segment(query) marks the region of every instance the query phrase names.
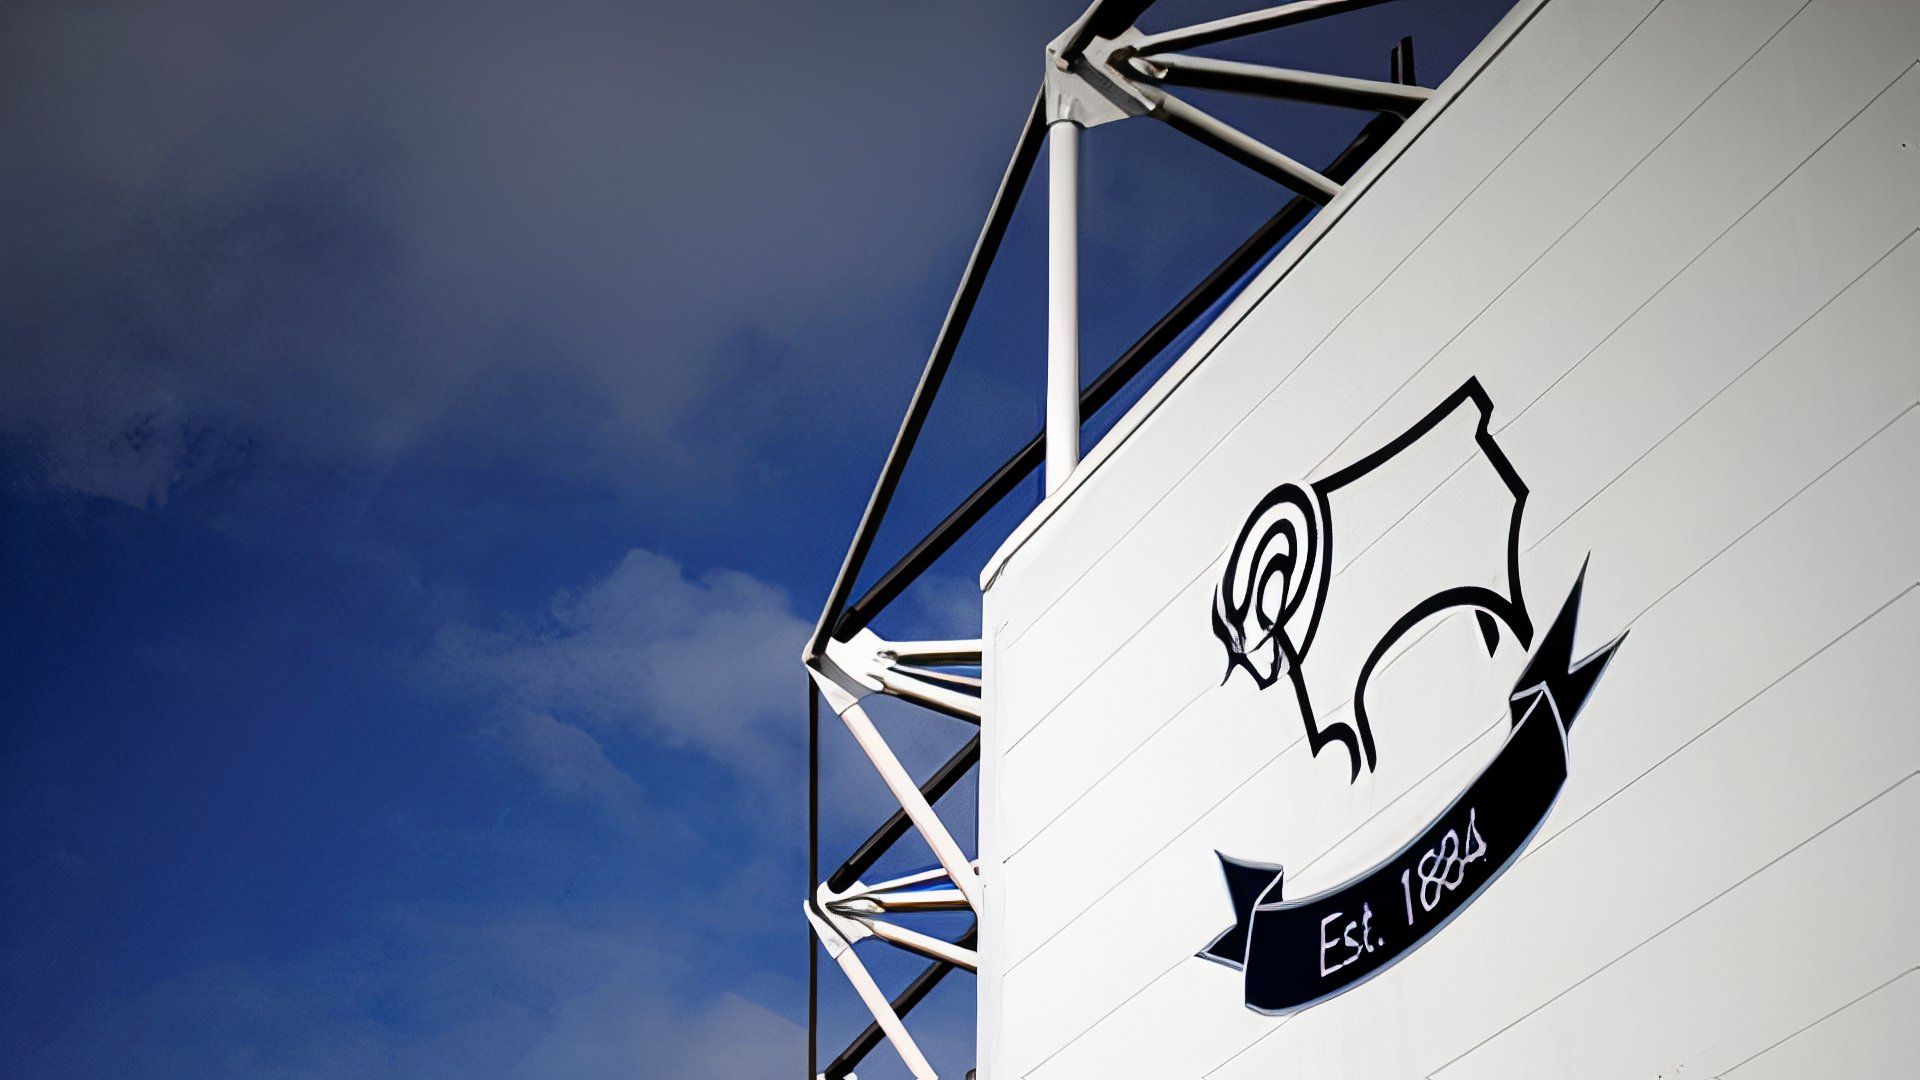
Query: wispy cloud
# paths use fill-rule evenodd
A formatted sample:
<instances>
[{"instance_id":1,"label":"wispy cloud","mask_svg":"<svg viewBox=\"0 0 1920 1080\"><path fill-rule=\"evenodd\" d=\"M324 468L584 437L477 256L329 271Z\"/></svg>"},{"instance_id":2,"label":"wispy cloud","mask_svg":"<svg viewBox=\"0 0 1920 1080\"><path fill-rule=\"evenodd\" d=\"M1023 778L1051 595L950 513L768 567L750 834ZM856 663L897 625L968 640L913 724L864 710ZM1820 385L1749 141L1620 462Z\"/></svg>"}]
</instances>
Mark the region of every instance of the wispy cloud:
<instances>
[{"instance_id":1,"label":"wispy cloud","mask_svg":"<svg viewBox=\"0 0 1920 1080\"><path fill-rule=\"evenodd\" d=\"M649 823L643 790L633 777L613 763L595 738L581 728L541 713L515 713L502 716L488 726L487 733L503 745L557 797L585 802L599 808L628 830L637 832Z\"/></svg>"},{"instance_id":2,"label":"wispy cloud","mask_svg":"<svg viewBox=\"0 0 1920 1080\"><path fill-rule=\"evenodd\" d=\"M541 718L529 739L522 720L520 744L540 760L543 777L597 800L627 796L612 790L574 727L570 735L553 726L563 721L606 732L634 733L661 745L698 751L756 785L791 787L796 765L803 765L804 726L796 720L800 698L797 660L808 626L794 613L783 591L743 573L722 569L691 577L671 558L636 547L603 579L580 590L559 594L542 617L508 628L453 625L440 636L443 654L460 680L489 687L513 707Z\"/></svg>"},{"instance_id":3,"label":"wispy cloud","mask_svg":"<svg viewBox=\"0 0 1920 1080\"><path fill-rule=\"evenodd\" d=\"M452 624L440 632L433 677L445 691L473 697L492 717L485 730L555 798L596 808L622 828L655 844L711 843L709 820L729 800L738 825L727 858L750 890L761 860L789 855L799 841L807 733L799 651L810 626L795 613L785 592L748 574L721 568L694 576L669 556L633 548L604 576L554 597L545 610L531 617L509 613L490 625ZM824 847L837 851L878 824L895 806L871 766L825 713L821 770ZM921 775L952 754L966 737L965 725L889 699L875 698L867 704L909 769ZM659 759L665 752L698 754L724 780L704 802L664 804L650 798L642 783L674 765ZM923 623L953 635L977 632L978 603L964 600L972 585L953 578L929 593ZM958 793L954 818L963 828L971 814ZM925 855L917 841L904 845L903 859Z\"/></svg>"}]
</instances>

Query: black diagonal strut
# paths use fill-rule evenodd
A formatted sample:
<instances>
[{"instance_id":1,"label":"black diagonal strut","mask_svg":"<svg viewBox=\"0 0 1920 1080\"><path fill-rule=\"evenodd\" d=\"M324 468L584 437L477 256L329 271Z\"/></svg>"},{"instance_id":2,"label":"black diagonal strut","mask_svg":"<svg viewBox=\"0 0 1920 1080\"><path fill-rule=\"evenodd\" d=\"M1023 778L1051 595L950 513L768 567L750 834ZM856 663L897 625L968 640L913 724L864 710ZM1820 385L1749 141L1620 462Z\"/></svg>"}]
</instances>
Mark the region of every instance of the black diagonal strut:
<instances>
[{"instance_id":1,"label":"black diagonal strut","mask_svg":"<svg viewBox=\"0 0 1920 1080\"><path fill-rule=\"evenodd\" d=\"M1310 200L1296 196L1257 230L1138 339L1085 389L1081 398L1081 416L1089 416L1113 400L1149 363L1186 331L1317 208ZM843 640L866 626L1004 498L1011 494L1044 460L1044 431L1035 435L840 615L833 629L834 636ZM1322 173L1337 182L1346 182L1401 124L1400 118L1382 115L1369 122Z\"/></svg>"},{"instance_id":2,"label":"black diagonal strut","mask_svg":"<svg viewBox=\"0 0 1920 1080\"><path fill-rule=\"evenodd\" d=\"M815 629L805 649L808 663L817 659L865 561L926 418L982 290L987 275L1011 221L1017 200L1037 159L1045 134L1044 91L1036 94L999 187L909 405Z\"/></svg>"},{"instance_id":3,"label":"black diagonal strut","mask_svg":"<svg viewBox=\"0 0 1920 1080\"><path fill-rule=\"evenodd\" d=\"M905 809L897 811L858 847L825 882L831 891L840 892L852 885L912 828ZM919 790L930 805L936 802L960 780L979 760L980 740L976 732L959 751L931 775Z\"/></svg>"},{"instance_id":4,"label":"black diagonal strut","mask_svg":"<svg viewBox=\"0 0 1920 1080\"><path fill-rule=\"evenodd\" d=\"M885 1037L877 1022L869 1024L827 1067L822 1074L827 1080L845 1080L859 1064ZM922 1001L954 967L949 962L936 960L920 971L891 1003L894 1012L903 1017ZM955 942L963 948L974 948L977 938L977 928L971 927Z\"/></svg>"}]
</instances>

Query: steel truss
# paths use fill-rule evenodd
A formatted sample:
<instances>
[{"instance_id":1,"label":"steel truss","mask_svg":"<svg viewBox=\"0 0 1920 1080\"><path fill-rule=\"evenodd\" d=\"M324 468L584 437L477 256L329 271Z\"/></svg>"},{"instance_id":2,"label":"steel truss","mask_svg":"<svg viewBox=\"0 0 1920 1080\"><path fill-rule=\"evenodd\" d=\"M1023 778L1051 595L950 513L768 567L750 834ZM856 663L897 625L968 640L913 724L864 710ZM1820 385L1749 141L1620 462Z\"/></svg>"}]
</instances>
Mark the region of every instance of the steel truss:
<instances>
[{"instance_id":1,"label":"steel truss","mask_svg":"<svg viewBox=\"0 0 1920 1080\"><path fill-rule=\"evenodd\" d=\"M809 928L809 1077L842 1080L885 1038L918 1080L938 1079L902 1020L953 969L977 970L976 929L951 942L903 926L887 916L932 911L969 911L976 927L983 907L978 870L932 807L973 770L980 753L978 733L926 780L916 784L862 706L865 697L884 693L973 725L981 724L981 641L889 642L868 629L874 618L1045 461L1047 493L1052 494L1078 465L1081 417L1102 408L1327 201L1432 93L1415 82L1410 38L1392 48L1390 81L1371 81L1217 59L1181 51L1369 7L1388 0L1300 0L1194 26L1148 34L1134 26L1152 0L1099 0L1046 48L1045 75L903 419L805 652L810 722L809 893L803 905ZM1082 391L1079 377L1076 188L1080 129L1135 117L1152 117L1271 178L1296 194ZM975 305L1043 143L1050 146L1048 396L1045 426L857 598L851 594ZM838 716L888 788L900 808L826 878L818 869L819 703ZM1320 169L1308 167L1171 94L1168 87L1194 87L1376 112L1346 149ZM874 1019L823 1071L817 1066L818 938ZM923 956L930 962L897 996L888 999L854 949L870 939ZM910 829L918 832L938 859L934 868L874 884L861 879Z\"/></svg>"}]
</instances>

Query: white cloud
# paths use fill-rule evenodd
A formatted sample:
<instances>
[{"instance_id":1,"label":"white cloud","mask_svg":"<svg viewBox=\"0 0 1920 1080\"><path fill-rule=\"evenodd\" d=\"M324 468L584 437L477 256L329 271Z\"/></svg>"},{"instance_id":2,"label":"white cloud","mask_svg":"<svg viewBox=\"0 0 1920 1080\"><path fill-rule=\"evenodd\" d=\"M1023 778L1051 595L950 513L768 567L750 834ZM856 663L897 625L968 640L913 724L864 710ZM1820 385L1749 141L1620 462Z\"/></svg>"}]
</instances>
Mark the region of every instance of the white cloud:
<instances>
[{"instance_id":1,"label":"white cloud","mask_svg":"<svg viewBox=\"0 0 1920 1080\"><path fill-rule=\"evenodd\" d=\"M803 686L798 656L809 627L793 612L784 592L747 574L721 568L691 579L673 559L638 547L627 554L607 577L587 588L558 596L535 627L500 631L458 626L442 634L442 645L459 675L494 686L521 710L598 729L634 732L667 745L694 749L762 784L792 787L804 747ZM578 738L546 725L535 750L547 774L599 800L609 794L597 767Z\"/></svg>"},{"instance_id":2,"label":"white cloud","mask_svg":"<svg viewBox=\"0 0 1920 1080\"><path fill-rule=\"evenodd\" d=\"M637 830L647 819L641 785L609 759L601 746L587 731L539 712L504 716L488 727L488 733L507 748L540 779L544 787L558 796L592 803L628 829Z\"/></svg>"},{"instance_id":3,"label":"white cloud","mask_svg":"<svg viewBox=\"0 0 1920 1080\"><path fill-rule=\"evenodd\" d=\"M636 764L623 753L634 741L696 752L731 770L771 842L789 851L796 838L806 775L805 678L798 656L810 626L796 614L783 591L746 573L720 568L693 577L668 556L636 547L598 582L560 593L536 619L505 620L492 627L456 624L440 633L440 680L461 690L491 696L496 718L488 730L556 796L600 807L620 826L662 839L692 824L647 801L640 786L622 767ZM896 806L875 771L823 709L821 767L823 848L831 853L858 841ZM890 699L874 698L868 708L909 770L923 776L958 749L969 731L963 724ZM955 822L963 834L972 813L964 795L953 795ZM903 845L901 858L922 861L927 855L918 839Z\"/></svg>"}]
</instances>

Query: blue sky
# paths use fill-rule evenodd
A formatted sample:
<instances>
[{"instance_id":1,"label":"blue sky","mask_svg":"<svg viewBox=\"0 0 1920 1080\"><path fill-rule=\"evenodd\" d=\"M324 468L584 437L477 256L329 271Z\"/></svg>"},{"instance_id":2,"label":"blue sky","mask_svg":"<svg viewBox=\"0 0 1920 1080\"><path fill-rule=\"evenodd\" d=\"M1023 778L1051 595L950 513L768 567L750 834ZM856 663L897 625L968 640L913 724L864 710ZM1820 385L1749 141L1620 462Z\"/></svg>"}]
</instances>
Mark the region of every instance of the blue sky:
<instances>
[{"instance_id":1,"label":"blue sky","mask_svg":"<svg viewBox=\"0 0 1920 1080\"><path fill-rule=\"evenodd\" d=\"M7 4L0 21L0 643L0 1026L15 1077L665 1077L795 1075L805 1038L804 696L797 652L863 503L1038 78L1041 46L1078 13L1073 3L296 5L194 1L164 4ZM1145 122L1091 133L1085 199L1090 374L1285 198L1263 179ZM1039 425L1043 271L1038 200L1027 200L874 562L878 570ZM1411 4L1341 20L1244 55L1377 77L1398 34L1414 32L1429 86L1471 46L1504 4ZM883 632L948 636L977 631L976 566L1036 493L1029 490L887 614ZM1210 99L1207 104L1307 161L1325 161L1358 129L1359 115ZM828 732L828 866L886 812L885 794L838 732ZM925 1011L936 1058L966 1065L971 987L956 978ZM916 768L944 759L966 732L901 710L882 718ZM835 1050L862 1020L829 968L823 1042ZM1176 3L1158 24L1231 6ZM885 1050L862 1077L897 1075Z\"/></svg>"}]
</instances>

